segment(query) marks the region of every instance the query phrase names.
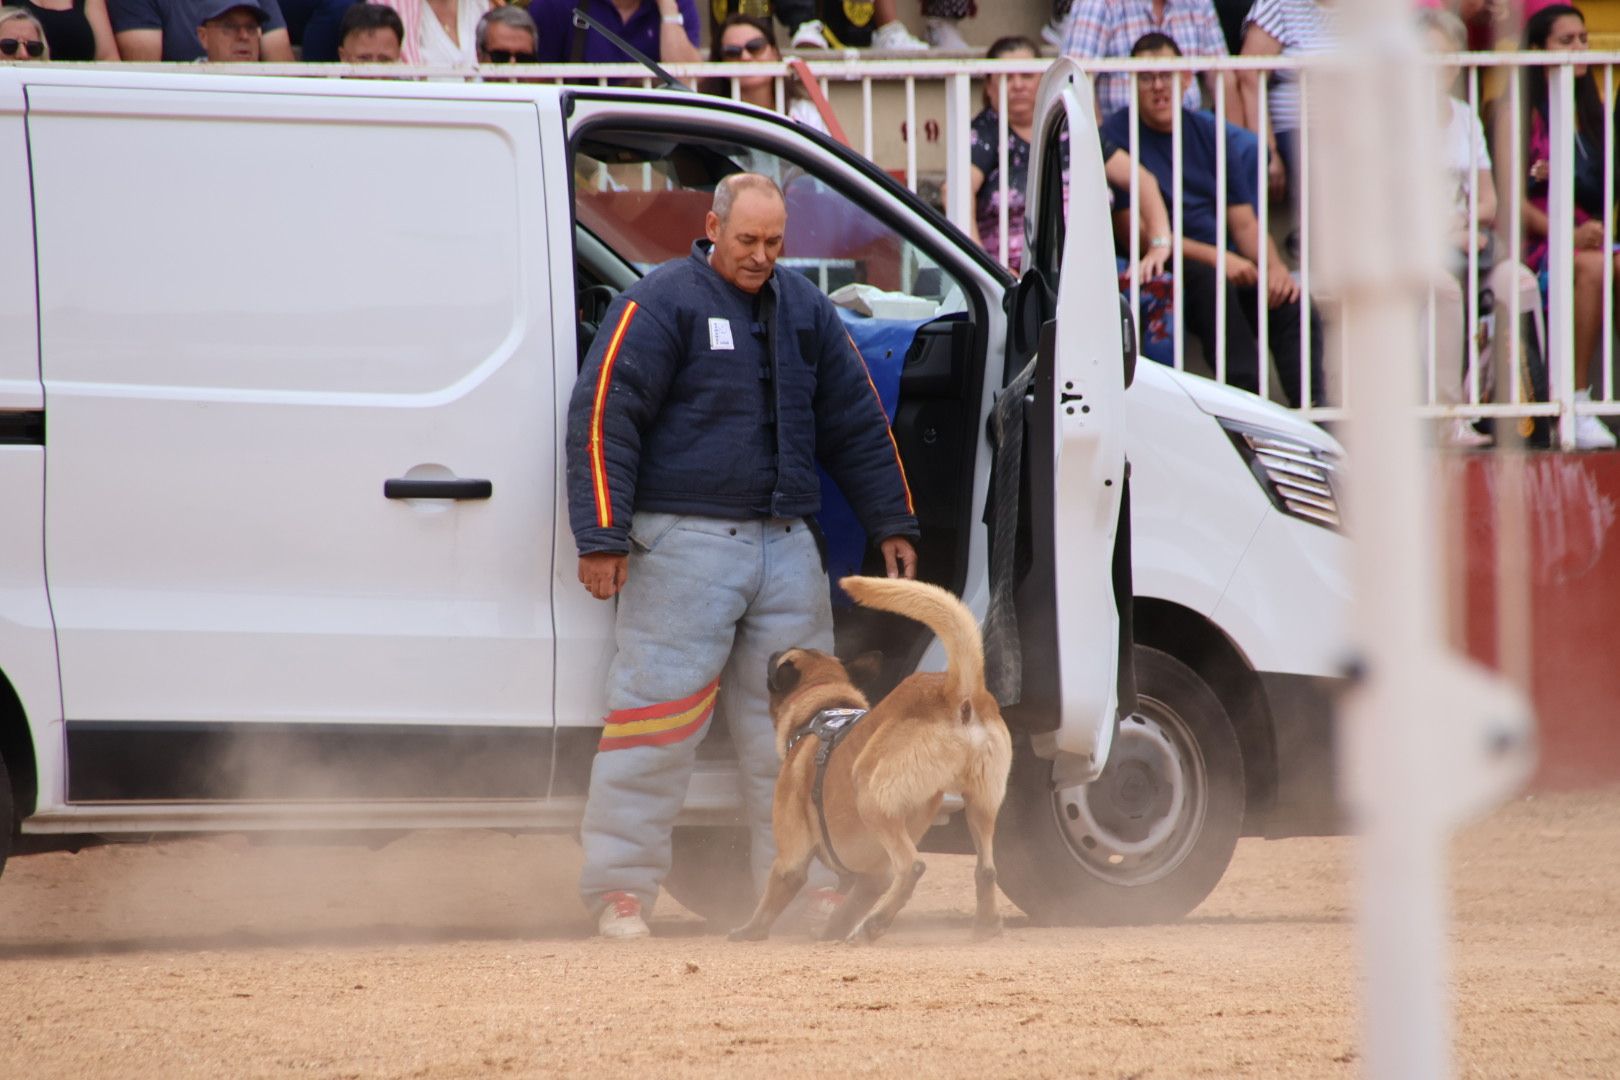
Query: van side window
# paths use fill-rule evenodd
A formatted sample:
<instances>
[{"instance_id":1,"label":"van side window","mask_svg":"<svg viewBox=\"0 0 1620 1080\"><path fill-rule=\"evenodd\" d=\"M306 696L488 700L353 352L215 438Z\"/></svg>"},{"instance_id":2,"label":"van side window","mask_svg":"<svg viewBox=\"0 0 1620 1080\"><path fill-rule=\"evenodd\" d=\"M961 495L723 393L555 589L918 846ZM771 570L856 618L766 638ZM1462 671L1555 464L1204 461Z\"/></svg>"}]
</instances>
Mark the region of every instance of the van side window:
<instances>
[{"instance_id":1,"label":"van side window","mask_svg":"<svg viewBox=\"0 0 1620 1080\"><path fill-rule=\"evenodd\" d=\"M761 149L665 133L616 131L589 131L576 148L574 167L577 222L643 273L664 262L685 256L700 236L717 181L736 171L755 171L774 178L782 186L788 202L788 229L780 265L805 275L841 305L881 317L923 320L965 309L958 285L930 257L855 201L784 158Z\"/></svg>"}]
</instances>

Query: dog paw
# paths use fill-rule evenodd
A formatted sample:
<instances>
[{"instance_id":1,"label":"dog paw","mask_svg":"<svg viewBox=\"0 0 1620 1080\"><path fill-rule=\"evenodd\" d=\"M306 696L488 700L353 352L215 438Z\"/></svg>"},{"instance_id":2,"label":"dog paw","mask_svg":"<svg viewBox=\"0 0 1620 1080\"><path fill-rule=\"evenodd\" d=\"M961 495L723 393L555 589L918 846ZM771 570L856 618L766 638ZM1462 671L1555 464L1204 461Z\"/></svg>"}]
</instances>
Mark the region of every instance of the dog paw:
<instances>
[{"instance_id":1,"label":"dog paw","mask_svg":"<svg viewBox=\"0 0 1620 1080\"><path fill-rule=\"evenodd\" d=\"M858 946L873 943L883 932L883 928L869 918L864 920L853 929L844 939L845 944Z\"/></svg>"},{"instance_id":2,"label":"dog paw","mask_svg":"<svg viewBox=\"0 0 1620 1080\"><path fill-rule=\"evenodd\" d=\"M983 923L975 921L972 935L974 940L986 940L1000 936L1003 930L1003 921L998 917L992 922Z\"/></svg>"},{"instance_id":3,"label":"dog paw","mask_svg":"<svg viewBox=\"0 0 1620 1080\"><path fill-rule=\"evenodd\" d=\"M768 931L745 925L745 926L734 929L727 935L728 941L734 942L757 941L766 939Z\"/></svg>"}]
</instances>

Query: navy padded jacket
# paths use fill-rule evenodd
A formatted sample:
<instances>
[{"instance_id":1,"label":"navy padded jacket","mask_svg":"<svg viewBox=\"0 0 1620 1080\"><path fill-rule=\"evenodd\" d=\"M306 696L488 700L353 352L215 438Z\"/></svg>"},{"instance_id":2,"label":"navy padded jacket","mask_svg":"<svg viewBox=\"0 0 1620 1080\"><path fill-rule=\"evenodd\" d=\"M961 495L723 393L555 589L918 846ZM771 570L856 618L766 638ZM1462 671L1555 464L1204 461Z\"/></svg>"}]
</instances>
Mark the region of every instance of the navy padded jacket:
<instances>
[{"instance_id":1,"label":"navy padded jacket","mask_svg":"<svg viewBox=\"0 0 1620 1080\"><path fill-rule=\"evenodd\" d=\"M632 510L744 519L811 516L820 509L818 461L854 506L869 537L918 536L911 497L879 397L832 303L803 275L778 269L756 297L728 283L707 263L708 242L698 241L689 257L660 266L615 299L603 321L575 386L568 415L566 476L571 524L580 554L628 552ZM774 314L761 322L760 309Z\"/></svg>"}]
</instances>

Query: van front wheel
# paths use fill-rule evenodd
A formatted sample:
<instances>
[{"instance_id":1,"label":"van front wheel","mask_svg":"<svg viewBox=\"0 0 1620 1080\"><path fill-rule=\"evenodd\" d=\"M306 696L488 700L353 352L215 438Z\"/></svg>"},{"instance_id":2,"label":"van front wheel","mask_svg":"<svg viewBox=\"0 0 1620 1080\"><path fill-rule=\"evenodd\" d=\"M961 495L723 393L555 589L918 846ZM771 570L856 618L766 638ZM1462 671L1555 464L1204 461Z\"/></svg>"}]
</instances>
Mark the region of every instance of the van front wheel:
<instances>
[{"instance_id":1,"label":"van front wheel","mask_svg":"<svg viewBox=\"0 0 1620 1080\"><path fill-rule=\"evenodd\" d=\"M1244 817L1244 783L1241 753L1230 719L1213 691L1189 668L1164 652L1137 645L1135 655L1139 710L1122 721L1103 773L1092 783L1055 788L1052 762L1035 755L1026 738L1018 740L1008 792L998 823L996 850L1000 882L1006 894L1038 923L1112 925L1169 921L1187 914L1210 894L1230 862Z\"/></svg>"}]
</instances>

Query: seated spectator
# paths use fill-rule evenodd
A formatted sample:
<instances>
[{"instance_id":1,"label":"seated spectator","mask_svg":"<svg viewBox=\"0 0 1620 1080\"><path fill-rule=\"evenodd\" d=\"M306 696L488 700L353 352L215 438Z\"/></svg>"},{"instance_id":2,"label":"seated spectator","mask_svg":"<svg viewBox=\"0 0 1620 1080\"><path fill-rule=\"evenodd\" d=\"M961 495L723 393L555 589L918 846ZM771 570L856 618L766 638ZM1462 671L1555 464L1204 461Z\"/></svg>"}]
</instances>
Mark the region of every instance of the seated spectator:
<instances>
[{"instance_id":1,"label":"seated spectator","mask_svg":"<svg viewBox=\"0 0 1620 1080\"><path fill-rule=\"evenodd\" d=\"M279 0L291 43L299 49L298 55L304 62L334 62L338 60L338 50L343 16L356 3L365 0Z\"/></svg>"},{"instance_id":2,"label":"seated spectator","mask_svg":"<svg viewBox=\"0 0 1620 1080\"><path fill-rule=\"evenodd\" d=\"M352 64L398 63L401 59L404 37L403 23L396 11L382 4L363 2L353 4L347 9L340 24L337 57L340 62Z\"/></svg>"},{"instance_id":3,"label":"seated spectator","mask_svg":"<svg viewBox=\"0 0 1620 1080\"><path fill-rule=\"evenodd\" d=\"M770 19L734 14L726 19L712 39L710 60L717 62L756 62L781 60L774 29ZM801 124L827 135L828 129L820 113L797 78L788 77L784 93L787 116ZM775 111L776 106L775 81L770 75L749 75L736 79L739 100ZM706 89L712 94L730 96L730 79L714 79Z\"/></svg>"},{"instance_id":4,"label":"seated spectator","mask_svg":"<svg viewBox=\"0 0 1620 1080\"><path fill-rule=\"evenodd\" d=\"M514 6L503 6L490 9L480 20L475 33L478 61L482 64L531 64L537 62L537 31L534 21L524 9Z\"/></svg>"},{"instance_id":5,"label":"seated spectator","mask_svg":"<svg viewBox=\"0 0 1620 1080\"><path fill-rule=\"evenodd\" d=\"M121 58L127 61L192 61L204 59L206 55L198 31L206 17L214 13L220 0L105 0ZM277 0L257 0L256 5L266 14L259 40L259 59L270 62L290 62L294 60L290 41Z\"/></svg>"},{"instance_id":6,"label":"seated spectator","mask_svg":"<svg viewBox=\"0 0 1620 1080\"><path fill-rule=\"evenodd\" d=\"M912 35L898 17L896 0L874 0L864 3L850 3L845 0L775 0L774 4L760 4L744 0L732 0L723 7L727 11L761 17L774 5L776 17L791 31L790 47L795 49L864 48L891 51L925 51L929 45Z\"/></svg>"},{"instance_id":7,"label":"seated spectator","mask_svg":"<svg viewBox=\"0 0 1620 1080\"><path fill-rule=\"evenodd\" d=\"M106 0L14 0L14 6L27 10L34 16L45 36L51 59L62 61L118 61L120 57L107 12Z\"/></svg>"},{"instance_id":8,"label":"seated spectator","mask_svg":"<svg viewBox=\"0 0 1620 1080\"><path fill-rule=\"evenodd\" d=\"M49 61L51 57L47 41L39 21L26 9L15 7L0 7L0 61Z\"/></svg>"},{"instance_id":9,"label":"seated spectator","mask_svg":"<svg viewBox=\"0 0 1620 1080\"><path fill-rule=\"evenodd\" d=\"M1257 215L1256 173L1258 146L1254 136L1232 123L1219 130L1214 115L1184 108L1180 74L1166 73L1138 77L1141 164L1154 175L1168 199L1176 184L1171 135L1177 107L1181 107L1182 220L1174 223L1183 241L1183 309L1175 314L1201 342L1213 368L1219 348L1225 347L1227 382L1258 393L1260 365L1257 336L1260 319L1266 319L1281 386L1290 405L1302 403L1301 343L1300 330L1304 297L1271 237L1260 232ZM1216 139L1227 142L1226 223L1232 249L1225 254L1226 283L1216 281L1213 272L1220 254L1215 245L1219 192L1216 186ZM1141 57L1172 57L1182 55L1172 38L1152 32L1137 42L1130 55ZM1322 337L1313 314L1310 357L1312 404L1323 401ZM1129 112L1120 109L1103 124L1103 134L1117 145L1129 145ZM1218 342L1215 333L1215 289L1228 289L1226 339ZM1266 280L1260 280L1257 266L1263 244L1268 262ZM1128 191L1115 187L1115 197L1122 205L1128 198Z\"/></svg>"},{"instance_id":10,"label":"seated spectator","mask_svg":"<svg viewBox=\"0 0 1620 1080\"><path fill-rule=\"evenodd\" d=\"M1245 23L1241 55L1264 57L1303 57L1330 51L1337 41L1332 0L1257 0ZM1271 190L1278 195L1293 193L1297 200L1298 140L1303 120L1298 74L1292 70L1272 72L1267 79L1268 130L1262 131L1259 122L1259 77L1256 71L1244 71L1239 78L1242 100L1242 123L1264 139L1267 146Z\"/></svg>"},{"instance_id":11,"label":"seated spectator","mask_svg":"<svg viewBox=\"0 0 1620 1080\"><path fill-rule=\"evenodd\" d=\"M1493 354L1485 358L1479 381L1479 401L1491 401L1496 383L1508 369L1511 336L1518 331L1507 319L1517 292L1517 312L1531 317L1542 340L1539 290L1534 275L1511 259L1494 260L1491 231L1497 211L1491 160L1480 121L1467 104L1451 94L1460 70L1445 66L1438 73L1438 118L1451 212L1449 231L1450 273L1434 284L1436 398L1442 403L1457 405L1468 398L1469 330L1464 292L1468 277L1469 249L1478 252L1478 285L1494 294L1497 315ZM1457 17L1443 10L1425 10L1418 18L1431 51L1440 54L1466 51L1466 29ZM1443 423L1442 441L1460 447L1489 445L1491 438L1478 432L1469 421L1458 418ZM1469 226L1470 197L1477 199L1477 227Z\"/></svg>"},{"instance_id":12,"label":"seated spectator","mask_svg":"<svg viewBox=\"0 0 1620 1080\"><path fill-rule=\"evenodd\" d=\"M1573 320L1575 397L1581 401L1589 401L1593 362L1601 348L1604 296L1603 270L1606 259L1620 262L1604 229L1603 169L1613 150L1613 140L1595 75L1589 65L1574 66L1574 113ZM1525 141L1522 154L1528 176L1521 203L1525 261L1546 283L1548 271L1550 140L1547 68L1530 66L1524 70L1522 136ZM1546 4L1526 21L1523 45L1530 50L1586 52L1589 46L1584 16L1573 5ZM1599 418L1587 415L1576 422L1576 446L1585 449L1614 447L1617 438ZM1506 127L1511 121L1505 108L1499 112L1498 146L1510 145ZM1520 197L1511 191L1503 197Z\"/></svg>"},{"instance_id":13,"label":"seated spectator","mask_svg":"<svg viewBox=\"0 0 1620 1080\"><path fill-rule=\"evenodd\" d=\"M631 46L658 63L700 62L704 57L698 47L701 28L695 0L584 0L582 8ZM545 63L628 63L636 60L595 30L575 28L571 16L578 0L531 0L528 11L538 26L540 60Z\"/></svg>"},{"instance_id":14,"label":"seated spectator","mask_svg":"<svg viewBox=\"0 0 1620 1080\"><path fill-rule=\"evenodd\" d=\"M1031 73L987 76L984 88L985 106L973 120L969 178L975 206L972 234L992 256L1000 257L1000 216L1001 198L998 106L1003 80L1006 84L1008 149L1007 156L1007 264L1016 273L1022 268L1025 196L1039 76ZM1147 171L1139 171L1144 227L1148 235L1143 245L1142 270L1147 277L1160 272L1170 252L1171 234L1168 217L1156 180ZM988 59L1032 59L1039 55L1036 43L1020 35L1000 38L987 49ZM1111 182L1128 189L1135 166L1127 153L1103 140L1105 170Z\"/></svg>"},{"instance_id":15,"label":"seated spectator","mask_svg":"<svg viewBox=\"0 0 1620 1080\"><path fill-rule=\"evenodd\" d=\"M1068 14L1061 50L1063 55L1084 58L1127 57L1133 45L1144 35L1155 31L1182 43L1188 56L1228 56L1225 39L1210 0L1075 0ZM1122 73L1099 74L1095 80L1095 94L1099 121L1128 106L1130 91L1129 77ZM1238 117L1240 105L1235 78L1229 73L1223 76L1205 76L1205 106L1214 108L1214 77L1227 80L1226 104L1230 116ZM1189 81L1183 104L1191 110L1200 107L1197 81Z\"/></svg>"},{"instance_id":16,"label":"seated spectator","mask_svg":"<svg viewBox=\"0 0 1620 1080\"><path fill-rule=\"evenodd\" d=\"M376 0L399 13L404 29L402 56L404 63L451 67L471 67L477 63L475 36L479 21L491 6L491 0Z\"/></svg>"},{"instance_id":17,"label":"seated spectator","mask_svg":"<svg viewBox=\"0 0 1620 1080\"><path fill-rule=\"evenodd\" d=\"M213 10L206 12L197 31L198 37L205 51L204 59L214 63L259 62L262 29L268 17L256 0L217 0Z\"/></svg>"}]
</instances>

